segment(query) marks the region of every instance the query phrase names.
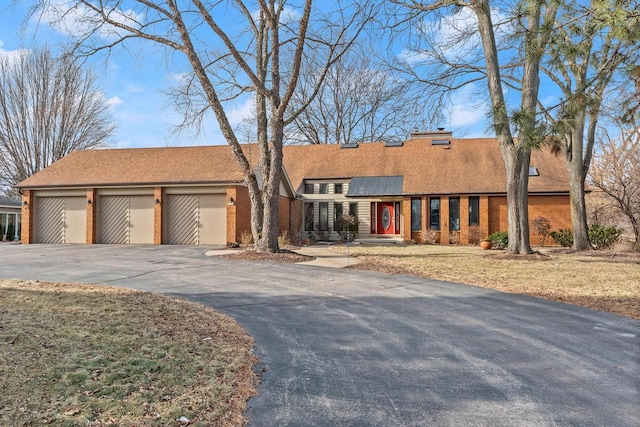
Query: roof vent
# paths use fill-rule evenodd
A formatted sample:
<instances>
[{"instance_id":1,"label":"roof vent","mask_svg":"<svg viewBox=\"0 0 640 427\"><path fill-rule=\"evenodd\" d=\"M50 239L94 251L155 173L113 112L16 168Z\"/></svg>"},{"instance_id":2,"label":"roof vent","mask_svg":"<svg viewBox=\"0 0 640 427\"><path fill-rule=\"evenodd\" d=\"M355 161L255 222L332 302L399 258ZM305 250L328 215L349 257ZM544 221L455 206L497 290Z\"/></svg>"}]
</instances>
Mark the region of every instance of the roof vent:
<instances>
[{"instance_id":1,"label":"roof vent","mask_svg":"<svg viewBox=\"0 0 640 427\"><path fill-rule=\"evenodd\" d=\"M448 139L434 139L431 141L431 145L438 145L447 146L451 144L451 141Z\"/></svg>"},{"instance_id":2,"label":"roof vent","mask_svg":"<svg viewBox=\"0 0 640 427\"><path fill-rule=\"evenodd\" d=\"M385 147L398 147L403 146L404 142L402 141L385 141Z\"/></svg>"},{"instance_id":3,"label":"roof vent","mask_svg":"<svg viewBox=\"0 0 640 427\"><path fill-rule=\"evenodd\" d=\"M340 147L341 149L356 148L358 147L358 143L347 143L345 144L340 144Z\"/></svg>"}]
</instances>

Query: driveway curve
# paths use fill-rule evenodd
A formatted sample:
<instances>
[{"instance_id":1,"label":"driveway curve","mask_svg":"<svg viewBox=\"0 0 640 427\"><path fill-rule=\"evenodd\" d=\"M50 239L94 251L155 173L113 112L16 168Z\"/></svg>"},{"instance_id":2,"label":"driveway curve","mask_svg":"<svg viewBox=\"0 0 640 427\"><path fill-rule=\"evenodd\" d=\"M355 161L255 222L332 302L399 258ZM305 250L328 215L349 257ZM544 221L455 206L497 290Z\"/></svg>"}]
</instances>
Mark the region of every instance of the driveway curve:
<instances>
[{"instance_id":1,"label":"driveway curve","mask_svg":"<svg viewBox=\"0 0 640 427\"><path fill-rule=\"evenodd\" d=\"M208 305L237 319L256 340L256 351L262 362L259 395L249 401L247 416L252 426L640 426L640 321L569 305L458 284L351 270L259 262L231 261L202 255L211 248L168 246L65 246L1 244L2 277L106 284L173 295Z\"/></svg>"}]
</instances>

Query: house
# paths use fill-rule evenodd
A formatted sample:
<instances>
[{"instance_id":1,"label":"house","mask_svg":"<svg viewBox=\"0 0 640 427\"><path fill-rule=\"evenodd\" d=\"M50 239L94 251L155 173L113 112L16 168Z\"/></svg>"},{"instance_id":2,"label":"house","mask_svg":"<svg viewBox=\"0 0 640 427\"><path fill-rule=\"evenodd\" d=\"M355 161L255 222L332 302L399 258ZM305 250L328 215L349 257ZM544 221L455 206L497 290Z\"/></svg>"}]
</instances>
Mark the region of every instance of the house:
<instances>
[{"instance_id":1,"label":"house","mask_svg":"<svg viewBox=\"0 0 640 427\"><path fill-rule=\"evenodd\" d=\"M507 209L504 166L497 141L491 138L471 139L454 139L450 131L414 133L403 143L373 143L346 145L285 146L278 227L302 238L312 233L316 238L338 239L336 220L341 214L351 214L359 219L358 239L419 240L432 236L442 244L468 243L472 232L485 237L493 231L507 231ZM83 243L221 244L238 241L242 233L250 229L248 192L228 146L209 146L85 151L73 153L19 184L23 197L23 243ZM571 227L568 178L563 159L543 150L532 153L529 189L529 213L531 220L540 215L549 218L554 229ZM255 163L255 146L244 146Z\"/></svg>"},{"instance_id":2,"label":"house","mask_svg":"<svg viewBox=\"0 0 640 427\"><path fill-rule=\"evenodd\" d=\"M21 226L21 200L4 196L0 196L0 236L3 241L15 241L20 240Z\"/></svg>"}]
</instances>

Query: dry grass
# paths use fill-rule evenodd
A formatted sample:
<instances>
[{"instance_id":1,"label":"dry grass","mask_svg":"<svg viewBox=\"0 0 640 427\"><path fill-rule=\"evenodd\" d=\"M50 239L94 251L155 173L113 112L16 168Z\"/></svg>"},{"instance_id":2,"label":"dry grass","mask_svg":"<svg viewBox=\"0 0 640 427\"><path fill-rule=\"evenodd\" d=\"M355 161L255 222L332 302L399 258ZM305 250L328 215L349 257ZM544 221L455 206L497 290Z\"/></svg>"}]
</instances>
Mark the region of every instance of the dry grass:
<instances>
[{"instance_id":1,"label":"dry grass","mask_svg":"<svg viewBox=\"0 0 640 427\"><path fill-rule=\"evenodd\" d=\"M361 262L352 268L372 270L393 274L406 274L446 281L470 284L508 292L535 296L593 308L640 319L640 257L633 254L597 251L587 254L582 253L572 254L564 250L543 248L541 255L524 257L518 256L506 256L503 251L482 251L477 247L461 246L455 247L420 245L394 245L390 246L351 246L351 254L359 257ZM345 247L332 247L337 251L345 251Z\"/></svg>"},{"instance_id":2,"label":"dry grass","mask_svg":"<svg viewBox=\"0 0 640 427\"><path fill-rule=\"evenodd\" d=\"M18 426L51 424L68 426L77 425L99 426L114 425L140 426L147 425L173 425L240 426L245 424L242 414L248 398L255 394L256 377L251 368L258 361L252 354L253 341L233 319L197 304L153 294L100 286L0 280L0 425Z\"/></svg>"}]
</instances>

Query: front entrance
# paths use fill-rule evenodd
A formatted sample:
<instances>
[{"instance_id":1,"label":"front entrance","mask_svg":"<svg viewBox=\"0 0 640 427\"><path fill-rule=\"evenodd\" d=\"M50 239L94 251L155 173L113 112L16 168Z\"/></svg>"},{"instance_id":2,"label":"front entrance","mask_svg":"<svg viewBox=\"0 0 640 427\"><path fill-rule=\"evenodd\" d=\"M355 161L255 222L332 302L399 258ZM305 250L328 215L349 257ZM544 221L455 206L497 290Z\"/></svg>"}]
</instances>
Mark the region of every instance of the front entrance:
<instances>
[{"instance_id":1,"label":"front entrance","mask_svg":"<svg viewBox=\"0 0 640 427\"><path fill-rule=\"evenodd\" d=\"M377 205L377 234L395 234L395 210L393 202L378 202Z\"/></svg>"}]
</instances>

